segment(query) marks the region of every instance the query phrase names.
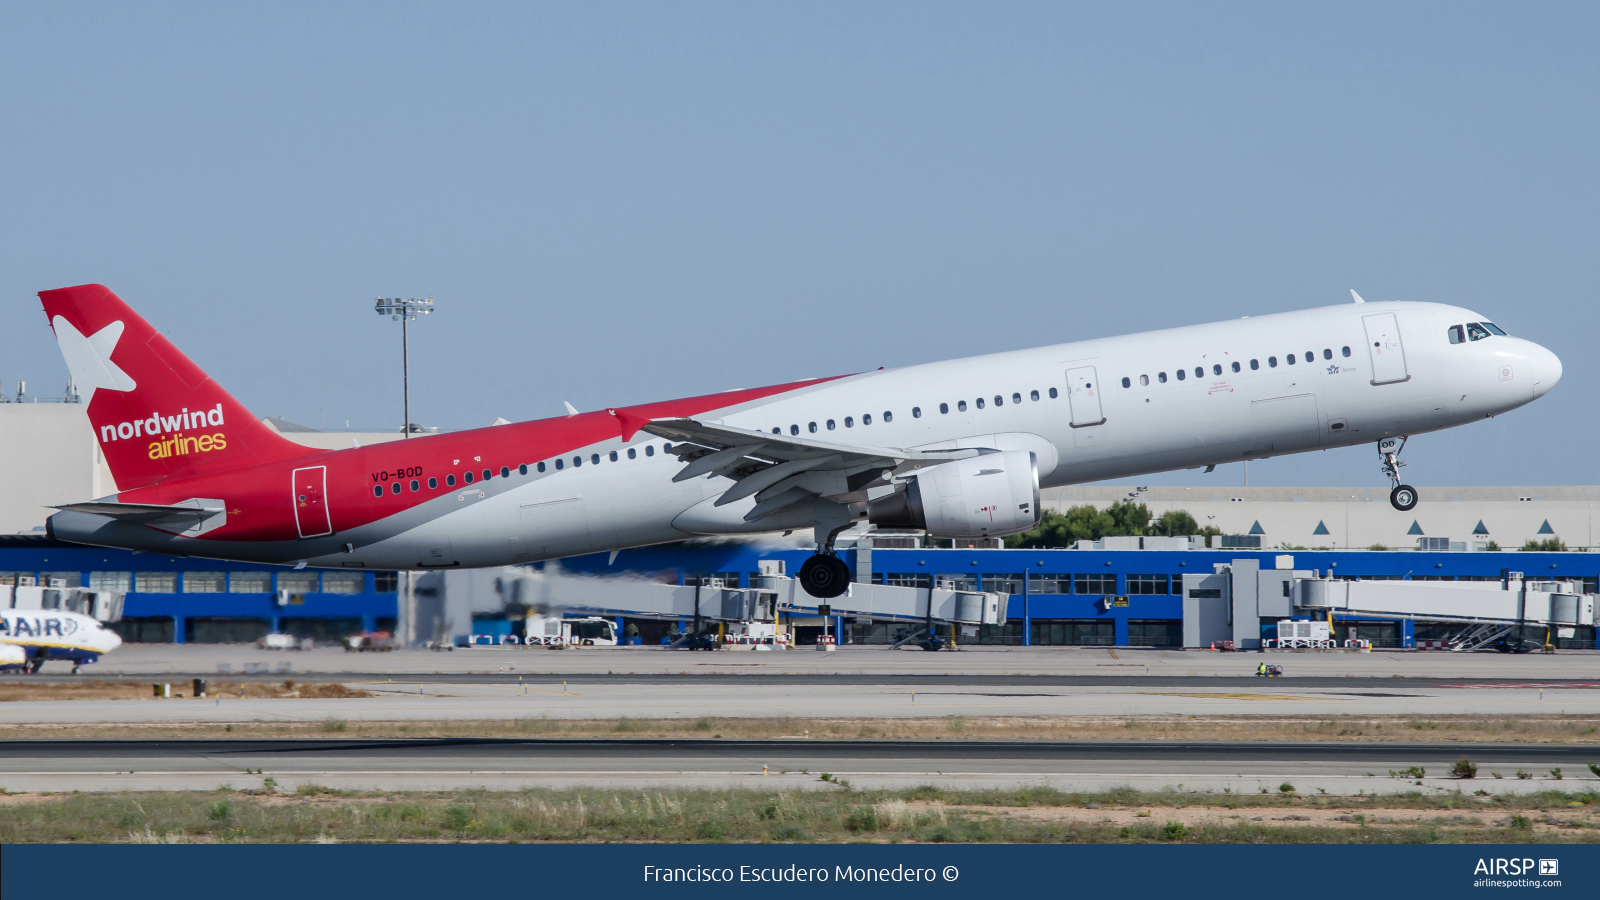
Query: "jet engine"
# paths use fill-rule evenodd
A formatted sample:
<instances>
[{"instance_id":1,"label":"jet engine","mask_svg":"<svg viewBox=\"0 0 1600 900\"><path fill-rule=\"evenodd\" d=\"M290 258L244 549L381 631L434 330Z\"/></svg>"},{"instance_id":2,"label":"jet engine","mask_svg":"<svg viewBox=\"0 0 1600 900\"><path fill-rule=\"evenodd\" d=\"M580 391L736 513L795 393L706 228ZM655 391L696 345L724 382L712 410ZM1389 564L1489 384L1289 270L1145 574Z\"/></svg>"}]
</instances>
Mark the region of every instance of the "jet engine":
<instances>
[{"instance_id":1,"label":"jet engine","mask_svg":"<svg viewBox=\"0 0 1600 900\"><path fill-rule=\"evenodd\" d=\"M921 530L938 537L967 538L1001 536L1027 531L1039 522L1039 480L1034 453L1019 450L991 453L945 463L917 471L903 481L905 489L870 502L868 520L879 528Z\"/></svg>"}]
</instances>

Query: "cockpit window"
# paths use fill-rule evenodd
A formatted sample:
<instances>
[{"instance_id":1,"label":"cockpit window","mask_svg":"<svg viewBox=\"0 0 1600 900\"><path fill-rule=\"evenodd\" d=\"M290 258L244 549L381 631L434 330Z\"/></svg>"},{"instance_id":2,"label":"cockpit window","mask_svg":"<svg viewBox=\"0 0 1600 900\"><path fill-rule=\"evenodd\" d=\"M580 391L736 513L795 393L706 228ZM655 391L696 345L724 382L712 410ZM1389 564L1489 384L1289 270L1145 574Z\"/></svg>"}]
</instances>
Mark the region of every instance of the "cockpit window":
<instances>
[{"instance_id":1,"label":"cockpit window","mask_svg":"<svg viewBox=\"0 0 1600 900\"><path fill-rule=\"evenodd\" d=\"M1465 342L1464 327L1461 325L1450 326L1448 330L1449 343L1454 344L1459 344Z\"/></svg>"},{"instance_id":2,"label":"cockpit window","mask_svg":"<svg viewBox=\"0 0 1600 900\"><path fill-rule=\"evenodd\" d=\"M1469 340L1476 341L1484 339L1492 335L1481 323L1467 323L1467 332Z\"/></svg>"},{"instance_id":3,"label":"cockpit window","mask_svg":"<svg viewBox=\"0 0 1600 900\"><path fill-rule=\"evenodd\" d=\"M1508 336L1507 333L1494 324L1489 322L1481 322L1480 325L1495 335Z\"/></svg>"}]
</instances>

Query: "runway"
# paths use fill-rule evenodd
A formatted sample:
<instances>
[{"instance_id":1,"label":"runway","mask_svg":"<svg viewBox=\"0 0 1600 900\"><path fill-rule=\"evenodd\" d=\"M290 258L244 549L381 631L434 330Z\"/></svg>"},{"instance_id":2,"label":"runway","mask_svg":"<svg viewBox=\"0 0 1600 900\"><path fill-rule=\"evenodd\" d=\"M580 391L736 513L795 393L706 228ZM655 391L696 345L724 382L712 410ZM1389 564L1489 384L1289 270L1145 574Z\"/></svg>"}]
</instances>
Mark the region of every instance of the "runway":
<instances>
[{"instance_id":1,"label":"runway","mask_svg":"<svg viewBox=\"0 0 1600 900\"><path fill-rule=\"evenodd\" d=\"M0 703L0 724L86 724L237 723L260 721L423 721L737 717L826 719L851 718L1139 716L1541 715L1600 715L1600 683L1458 682L1303 687L1289 679L1258 679L1219 686L1167 680L1120 679L1110 683L1082 685L975 685L962 678L939 682L848 683L774 680L759 678L704 679L689 683L636 677L621 680L485 682L376 680L341 682L373 696L347 699L255 698L29 700Z\"/></svg>"},{"instance_id":2,"label":"runway","mask_svg":"<svg viewBox=\"0 0 1600 900\"><path fill-rule=\"evenodd\" d=\"M600 740L329 740L71 741L16 741L0 744L0 779L8 791L117 790L259 788L270 778L279 790L310 783L338 789L414 790L667 786L717 788L839 790L838 778L857 788L896 788L923 785L1007 788L1045 785L1064 790L1100 790L1123 785L1145 790L1276 792L1287 781L1302 793L1350 794L1487 789L1491 794L1553 789L1579 790L1596 785L1585 766L1600 755L1593 746L1555 745L1352 743L850 741ZM1479 777L1468 782L1447 777L1451 765L1465 754L1479 764ZM1413 766L1426 770L1422 778L1394 775ZM1552 768L1563 769L1562 781L1549 777ZM1535 777L1516 778L1519 769Z\"/></svg>"},{"instance_id":3,"label":"runway","mask_svg":"<svg viewBox=\"0 0 1600 900\"><path fill-rule=\"evenodd\" d=\"M656 647L586 648L562 650L522 647L481 647L451 651L399 650L386 653L351 653L328 647L302 652L265 651L252 645L186 645L130 644L83 670L91 677L200 676L214 678L250 676L364 678L414 675L543 677L618 676L692 677L706 675L835 678L961 677L1220 678L1248 677L1261 661L1281 665L1289 678L1389 678L1577 681L1594 678L1600 669L1600 651L1579 651L1520 655L1413 651L1228 653L1137 648L965 645L958 651L889 650L881 646L845 646L832 653L803 649L764 652L725 650L708 653L664 650ZM46 676L64 677L71 666L58 662L45 665Z\"/></svg>"}]
</instances>

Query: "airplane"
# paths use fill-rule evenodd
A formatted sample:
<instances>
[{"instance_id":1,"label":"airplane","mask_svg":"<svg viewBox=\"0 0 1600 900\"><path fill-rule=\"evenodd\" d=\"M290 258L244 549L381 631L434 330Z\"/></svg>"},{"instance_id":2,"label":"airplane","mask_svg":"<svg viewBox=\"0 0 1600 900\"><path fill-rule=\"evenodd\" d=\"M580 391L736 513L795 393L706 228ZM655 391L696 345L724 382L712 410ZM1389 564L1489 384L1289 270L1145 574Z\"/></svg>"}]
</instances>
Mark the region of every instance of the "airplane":
<instances>
[{"instance_id":1,"label":"airplane","mask_svg":"<svg viewBox=\"0 0 1600 900\"><path fill-rule=\"evenodd\" d=\"M122 642L118 635L91 616L62 610L0 610L0 670L17 669L36 674L47 660L71 660L75 674L80 666L97 662L100 656L118 648Z\"/></svg>"},{"instance_id":2,"label":"airplane","mask_svg":"<svg viewBox=\"0 0 1600 900\"><path fill-rule=\"evenodd\" d=\"M807 593L822 600L844 593L852 575L834 546L840 532L858 522L955 538L988 538L1027 531L1040 520L1040 488L1231 463L1375 441L1396 510L1414 509L1420 493L1398 477L1406 438L1499 415L1545 395L1562 375L1561 361L1550 351L1458 306L1416 302L1351 303L601 410L332 451L303 448L269 429L105 286L83 285L39 293L119 493L56 506L46 531L60 541L157 553L326 568L422 569L510 565L693 538L811 529L816 549L797 575Z\"/></svg>"}]
</instances>

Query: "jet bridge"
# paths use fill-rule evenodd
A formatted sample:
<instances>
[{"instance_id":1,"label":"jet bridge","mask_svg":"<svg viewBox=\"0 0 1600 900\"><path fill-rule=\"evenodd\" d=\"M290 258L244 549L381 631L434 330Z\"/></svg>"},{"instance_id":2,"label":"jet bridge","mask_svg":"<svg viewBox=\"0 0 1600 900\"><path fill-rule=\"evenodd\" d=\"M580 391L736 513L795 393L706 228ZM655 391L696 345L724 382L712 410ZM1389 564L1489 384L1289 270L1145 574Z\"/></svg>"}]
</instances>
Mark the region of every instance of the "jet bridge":
<instances>
[{"instance_id":1,"label":"jet bridge","mask_svg":"<svg viewBox=\"0 0 1600 900\"><path fill-rule=\"evenodd\" d=\"M1595 596L1583 594L1581 582L1524 580L1520 573L1512 573L1500 582L1384 581L1345 581L1328 578L1295 578L1291 589L1299 612L1314 615L1328 614L1462 624L1463 628L1450 642L1450 650L1474 650L1499 640L1523 626L1567 627L1596 624Z\"/></svg>"},{"instance_id":2,"label":"jet bridge","mask_svg":"<svg viewBox=\"0 0 1600 900\"><path fill-rule=\"evenodd\" d=\"M917 588L852 582L845 593L822 604L799 587L797 580L778 574L753 577L751 588L737 588L709 578L703 584L673 585L622 576L587 576L568 573L549 563L542 571L521 567L433 572L418 580L420 617L435 624L419 631L453 638L469 636L473 614L494 614L513 606L535 611L696 621L702 623L774 622L781 616L848 616L935 626L954 624L965 626L1005 625L1008 595L941 588Z\"/></svg>"},{"instance_id":3,"label":"jet bridge","mask_svg":"<svg viewBox=\"0 0 1600 900\"><path fill-rule=\"evenodd\" d=\"M1476 650L1525 626L1560 628L1597 624L1595 596L1582 593L1582 584L1565 581L1524 579L1522 573L1510 572L1496 581L1359 581L1338 579L1313 570L1294 570L1292 556L1278 556L1275 569L1263 569L1256 559L1236 559L1230 564L1217 564L1212 573L1184 575L1184 647L1200 648L1229 641L1238 649L1259 649L1262 626L1292 617L1384 619L1459 624L1451 649Z\"/></svg>"}]
</instances>

